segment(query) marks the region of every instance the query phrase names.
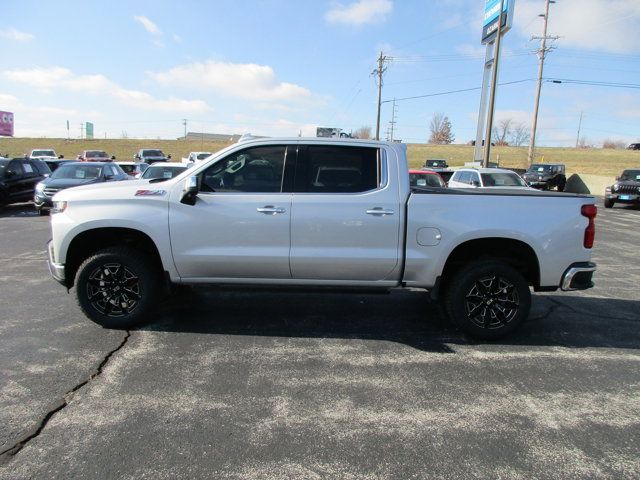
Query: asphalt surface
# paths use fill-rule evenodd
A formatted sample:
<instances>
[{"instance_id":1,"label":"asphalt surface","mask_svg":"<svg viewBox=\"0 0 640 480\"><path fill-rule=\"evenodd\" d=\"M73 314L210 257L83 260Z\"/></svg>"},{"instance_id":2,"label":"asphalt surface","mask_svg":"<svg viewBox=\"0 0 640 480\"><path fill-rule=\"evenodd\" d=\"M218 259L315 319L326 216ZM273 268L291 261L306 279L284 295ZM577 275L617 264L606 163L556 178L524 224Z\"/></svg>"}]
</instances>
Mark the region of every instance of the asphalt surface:
<instances>
[{"instance_id":1,"label":"asphalt surface","mask_svg":"<svg viewBox=\"0 0 640 480\"><path fill-rule=\"evenodd\" d=\"M640 291L640 210L622 207L599 211L594 257L599 266L594 289L578 293L534 294L531 318L515 336L495 343L473 343L451 327L422 291L398 291L387 295L286 293L270 291L198 291L167 301L154 323L132 332L103 330L85 319L66 290L50 279L44 260L49 218L35 216L28 205L0 210L0 452L0 479L90 478L353 479L394 478L640 478Z\"/></svg>"}]
</instances>

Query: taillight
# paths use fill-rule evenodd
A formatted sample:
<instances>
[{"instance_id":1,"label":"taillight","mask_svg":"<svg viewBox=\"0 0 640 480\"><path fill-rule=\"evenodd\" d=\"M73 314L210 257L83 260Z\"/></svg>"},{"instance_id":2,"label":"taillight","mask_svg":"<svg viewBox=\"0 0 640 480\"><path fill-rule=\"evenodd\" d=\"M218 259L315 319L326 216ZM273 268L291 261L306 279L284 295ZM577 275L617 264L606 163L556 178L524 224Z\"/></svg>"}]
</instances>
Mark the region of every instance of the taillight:
<instances>
[{"instance_id":1,"label":"taillight","mask_svg":"<svg viewBox=\"0 0 640 480\"><path fill-rule=\"evenodd\" d=\"M594 205L583 205L581 208L581 214L588 218L589 222L584 234L584 241L583 243L584 247L589 249L593 247L595 236L595 218L597 214L597 207Z\"/></svg>"}]
</instances>

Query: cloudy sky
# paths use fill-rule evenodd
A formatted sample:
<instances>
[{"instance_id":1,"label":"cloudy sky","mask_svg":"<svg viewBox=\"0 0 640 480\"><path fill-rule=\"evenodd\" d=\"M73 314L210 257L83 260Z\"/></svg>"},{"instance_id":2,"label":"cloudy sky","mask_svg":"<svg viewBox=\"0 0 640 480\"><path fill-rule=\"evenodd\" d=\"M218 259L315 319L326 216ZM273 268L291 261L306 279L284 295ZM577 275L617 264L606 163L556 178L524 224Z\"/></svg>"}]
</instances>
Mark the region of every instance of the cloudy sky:
<instances>
[{"instance_id":1,"label":"cloudy sky","mask_svg":"<svg viewBox=\"0 0 640 480\"><path fill-rule=\"evenodd\" d=\"M176 138L183 133L182 119L187 119L189 131L278 135L314 134L316 126L340 127L348 131L366 125L375 127L376 85L371 75L379 51L391 58L385 77L383 101L477 87L481 83L484 51L479 39L484 0L311 0L307 1L281 0L154 1L62 2L24 0L0 4L0 41L3 51L3 67L0 73L0 110L15 111L15 136L67 136L66 121L71 122L71 136L78 136L81 122L93 121L97 137L118 138L125 132L129 137ZM640 0L558 0L550 12L549 34L560 36L546 63L545 78L640 85ZM584 112L583 133L589 143L597 144L607 137L628 142L640 140L640 88L565 83L544 83L541 105L539 143L545 145L574 145L580 112ZM496 116L530 124L537 68L536 43L529 38L542 33L543 0L517 0L514 28L506 35L499 82L519 82L499 87ZM397 101L395 137L410 142L426 142L429 121L435 112L444 112L452 121L457 143L473 139L480 92L473 90L462 93ZM392 111L390 101L383 105L381 131L386 134Z\"/></svg>"}]
</instances>

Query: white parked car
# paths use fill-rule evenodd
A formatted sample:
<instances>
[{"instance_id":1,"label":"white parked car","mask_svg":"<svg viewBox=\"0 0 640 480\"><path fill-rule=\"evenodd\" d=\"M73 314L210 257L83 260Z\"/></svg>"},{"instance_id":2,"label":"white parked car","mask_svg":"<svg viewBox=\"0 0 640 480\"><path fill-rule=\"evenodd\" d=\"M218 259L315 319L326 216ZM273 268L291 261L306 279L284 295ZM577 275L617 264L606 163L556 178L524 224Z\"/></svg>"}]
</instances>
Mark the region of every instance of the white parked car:
<instances>
[{"instance_id":1,"label":"white parked car","mask_svg":"<svg viewBox=\"0 0 640 480\"><path fill-rule=\"evenodd\" d=\"M451 177L448 183L448 188L506 188L529 189L527 183L517 174L511 170L495 168L465 168L456 170Z\"/></svg>"},{"instance_id":2,"label":"white parked car","mask_svg":"<svg viewBox=\"0 0 640 480\"><path fill-rule=\"evenodd\" d=\"M194 164L207 158L213 154L210 152L190 152L187 158L183 157L182 159L182 163L184 164L189 163Z\"/></svg>"},{"instance_id":3,"label":"white parked car","mask_svg":"<svg viewBox=\"0 0 640 480\"><path fill-rule=\"evenodd\" d=\"M150 166L141 174L135 178L160 181L168 180L180 174L189 168L191 166L179 163L163 162L161 163L157 163Z\"/></svg>"},{"instance_id":4,"label":"white parked car","mask_svg":"<svg viewBox=\"0 0 640 480\"><path fill-rule=\"evenodd\" d=\"M529 315L532 288L537 291L590 289L596 265L591 260L596 211L594 196L548 193L530 189L411 189L405 145L368 140L273 138L251 140L230 146L171 179L159 183L138 181L107 183L64 190L53 197L52 238L48 245L49 265L53 277L68 288L75 286L80 309L94 322L110 328L127 328L151 317L161 295L177 284L248 285L381 289L408 287L428 289L434 299L442 300L449 317L470 335L482 338L497 338L515 330ZM554 215L539 215L550 210Z\"/></svg>"}]
</instances>

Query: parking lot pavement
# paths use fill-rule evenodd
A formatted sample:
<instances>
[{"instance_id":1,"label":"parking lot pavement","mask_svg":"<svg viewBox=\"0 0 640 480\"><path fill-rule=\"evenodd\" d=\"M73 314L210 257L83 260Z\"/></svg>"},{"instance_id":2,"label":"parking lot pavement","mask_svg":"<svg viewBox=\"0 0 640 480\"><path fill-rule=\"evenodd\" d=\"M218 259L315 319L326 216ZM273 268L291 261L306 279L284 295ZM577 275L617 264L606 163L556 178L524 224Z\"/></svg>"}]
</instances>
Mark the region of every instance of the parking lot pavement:
<instances>
[{"instance_id":1,"label":"parking lot pavement","mask_svg":"<svg viewBox=\"0 0 640 480\"><path fill-rule=\"evenodd\" d=\"M4 252L0 277L0 436L4 449L14 445L34 425L45 424L12 456L1 457L0 478L354 478L639 478L640 472L640 268L636 251L640 241L640 210L618 208L599 211L595 259L599 266L594 290L567 294L535 294L531 319L513 338L495 343L471 343L449 326L422 291L395 291L388 295L281 293L270 291L195 291L167 303L154 323L129 333L95 328L75 307L73 296L49 279L44 262L48 222L18 208L0 215L0 239ZM94 378L61 401L65 394L94 373ZM52 404L60 408L43 422Z\"/></svg>"}]
</instances>

